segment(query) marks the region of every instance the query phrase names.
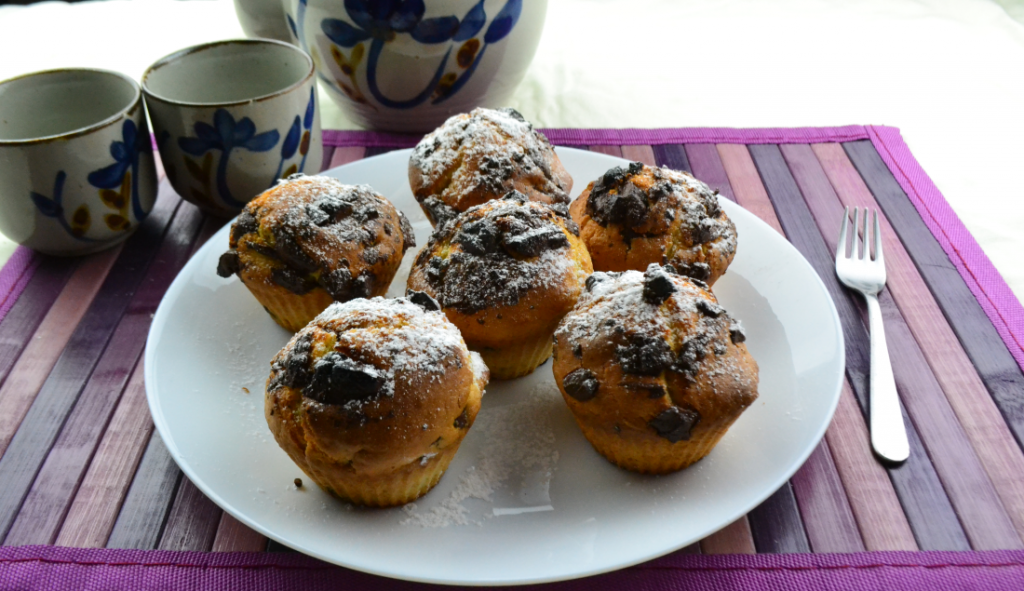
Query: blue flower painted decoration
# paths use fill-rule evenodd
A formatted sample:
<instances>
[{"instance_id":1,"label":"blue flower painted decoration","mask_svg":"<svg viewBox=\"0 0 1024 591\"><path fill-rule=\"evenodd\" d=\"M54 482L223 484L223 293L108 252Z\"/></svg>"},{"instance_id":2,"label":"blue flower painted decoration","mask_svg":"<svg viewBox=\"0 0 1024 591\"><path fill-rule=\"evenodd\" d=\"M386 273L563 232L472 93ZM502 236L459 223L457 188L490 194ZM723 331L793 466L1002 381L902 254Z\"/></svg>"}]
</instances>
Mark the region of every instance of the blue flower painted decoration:
<instances>
[{"instance_id":1,"label":"blue flower painted decoration","mask_svg":"<svg viewBox=\"0 0 1024 591\"><path fill-rule=\"evenodd\" d=\"M70 223L66 218L63 203L63 190L67 174L61 169L55 177L52 199L34 191L29 194L33 202L42 215L55 219L68 234L79 240L87 242L95 242L95 240L84 236L90 227L91 218L88 207L84 204L79 206L72 215Z\"/></svg>"},{"instance_id":2,"label":"blue flower painted decoration","mask_svg":"<svg viewBox=\"0 0 1024 591\"><path fill-rule=\"evenodd\" d=\"M139 172L139 158L141 153L151 151L152 147L148 133L140 133L135 123L130 119L126 119L122 126L122 141L111 142L110 153L115 162L107 167L91 172L86 179L92 186L102 189L114 189L120 187L125 180L125 173L131 170L131 205L136 220L140 222L149 214L143 210L140 201L138 192Z\"/></svg>"},{"instance_id":3,"label":"blue flower painted decoration","mask_svg":"<svg viewBox=\"0 0 1024 591\"><path fill-rule=\"evenodd\" d=\"M196 137L183 137L178 139L179 148L188 154L198 157L210 151L220 151L216 175L218 193L225 203L234 207L243 207L245 203L234 199L227 184L227 167L232 149L243 149L254 152L264 152L273 149L280 139L280 134L276 129L257 134L255 124L246 116L237 122L226 109L217 109L214 114L213 126L203 122L196 122L193 127Z\"/></svg>"},{"instance_id":4,"label":"blue flower painted decoration","mask_svg":"<svg viewBox=\"0 0 1024 591\"><path fill-rule=\"evenodd\" d=\"M490 23L484 35L482 44L474 39L483 29L487 19L483 0L474 5L461 20L453 15L424 19L425 6L423 0L345 0L346 13L355 25L339 19L328 18L321 21L321 28L324 34L339 47L352 48L364 41L371 40L366 73L369 91L379 103L390 108L405 109L417 106L436 94L433 104L443 102L455 94L468 82L485 52L486 46L506 38L517 23L522 11L522 0L509 0ZM423 91L408 100L398 101L385 96L380 90L377 79L377 67L385 44L395 39L398 34L409 34L417 43L436 44L452 41L467 42L460 51L459 64L466 71L456 79L454 74L444 75L452 49L448 49L434 75Z\"/></svg>"},{"instance_id":5,"label":"blue flower painted decoration","mask_svg":"<svg viewBox=\"0 0 1024 591\"><path fill-rule=\"evenodd\" d=\"M309 100L303 117L296 115L281 146L281 160L274 177L271 181L270 186L274 185L279 178L284 178L305 170L306 159L309 151L315 112L315 92L311 89ZM298 165L293 164L282 174L285 162L294 156L298 151L303 157Z\"/></svg>"}]
</instances>

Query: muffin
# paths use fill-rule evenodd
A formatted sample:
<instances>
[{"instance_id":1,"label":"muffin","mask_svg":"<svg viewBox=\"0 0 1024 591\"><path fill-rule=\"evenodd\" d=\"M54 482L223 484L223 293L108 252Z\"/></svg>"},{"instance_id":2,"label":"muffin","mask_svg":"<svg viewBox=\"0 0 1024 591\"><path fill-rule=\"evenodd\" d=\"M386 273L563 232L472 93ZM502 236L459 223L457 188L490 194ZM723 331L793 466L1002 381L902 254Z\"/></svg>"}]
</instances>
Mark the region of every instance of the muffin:
<instances>
[{"instance_id":1,"label":"muffin","mask_svg":"<svg viewBox=\"0 0 1024 591\"><path fill-rule=\"evenodd\" d=\"M640 473L663 474L684 468L706 456L738 417L757 398L758 366L744 345L744 330L719 304L705 283L675 274L672 268L651 264L646 272L596 273L588 279L586 292L556 330L553 369L555 380L576 421L596 451L617 466Z\"/></svg>"},{"instance_id":2,"label":"muffin","mask_svg":"<svg viewBox=\"0 0 1024 591\"><path fill-rule=\"evenodd\" d=\"M409 289L422 291L437 299L448 318L458 327L470 348L480 353L495 379L509 379L530 373L550 356L552 335L562 317L573 307L592 269L590 257L577 235L578 229L572 221L545 205L530 201L517 191L503 197L472 208L437 228L426 245L417 255L408 282Z\"/></svg>"},{"instance_id":3,"label":"muffin","mask_svg":"<svg viewBox=\"0 0 1024 591\"><path fill-rule=\"evenodd\" d=\"M526 195L528 199L551 205L560 204L568 205L572 181L547 139L512 108L496 110L478 108L467 114L456 115L422 140L414 149L409 164L409 178L412 191L432 224L437 225L472 207L502 196L514 189Z\"/></svg>"},{"instance_id":4,"label":"muffin","mask_svg":"<svg viewBox=\"0 0 1024 591\"><path fill-rule=\"evenodd\" d=\"M346 185L330 177L294 175L251 201L231 226L228 251L220 257L217 272L222 278L236 274L277 323L292 332L298 331L333 302L384 295L387 290L407 249L415 245L414 233L406 216L370 187Z\"/></svg>"},{"instance_id":5,"label":"muffin","mask_svg":"<svg viewBox=\"0 0 1024 591\"><path fill-rule=\"evenodd\" d=\"M265 417L276 440L303 472L328 493L357 504L380 507L400 505L424 495L439 481L476 417L489 372L478 355L469 351L457 329L440 313L438 303L422 293L411 293L407 299L359 299L333 304L292 338L273 360L265 394Z\"/></svg>"},{"instance_id":6,"label":"muffin","mask_svg":"<svg viewBox=\"0 0 1024 591\"><path fill-rule=\"evenodd\" d=\"M737 237L735 226L720 207L716 191L686 173L635 162L626 167L612 168L596 181L589 185L570 207L571 216L580 227L581 235L591 255L595 269L599 271L645 270L651 263L670 264L678 271L712 285L725 273L736 253Z\"/></svg>"}]
</instances>

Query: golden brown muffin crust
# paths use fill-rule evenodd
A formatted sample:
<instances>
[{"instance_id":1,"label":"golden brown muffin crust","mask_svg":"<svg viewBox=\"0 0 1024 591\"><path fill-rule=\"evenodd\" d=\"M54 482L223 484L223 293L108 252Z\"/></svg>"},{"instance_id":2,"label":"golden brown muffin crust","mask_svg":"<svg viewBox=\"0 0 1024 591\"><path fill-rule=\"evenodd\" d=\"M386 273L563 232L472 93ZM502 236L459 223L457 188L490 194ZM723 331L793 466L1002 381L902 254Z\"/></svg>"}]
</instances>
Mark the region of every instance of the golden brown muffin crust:
<instances>
[{"instance_id":1,"label":"golden brown muffin crust","mask_svg":"<svg viewBox=\"0 0 1024 591\"><path fill-rule=\"evenodd\" d=\"M587 251L577 236L578 229L571 219L563 217L550 207L527 200L523 195L513 192L507 196L473 208L437 228L426 245L418 254L409 277L408 286L436 298L449 318L473 347L500 347L510 341L551 332L565 313L572 308L593 268Z\"/></svg>"},{"instance_id":2,"label":"golden brown muffin crust","mask_svg":"<svg viewBox=\"0 0 1024 591\"><path fill-rule=\"evenodd\" d=\"M509 108L497 110L478 108L469 113L454 116L420 142L413 151L409 165L409 179L414 194L432 223L436 225L470 208L501 196L512 190L520 191L531 200L549 204L568 204L572 181L547 139L516 111Z\"/></svg>"},{"instance_id":3,"label":"golden brown muffin crust","mask_svg":"<svg viewBox=\"0 0 1024 591\"><path fill-rule=\"evenodd\" d=\"M738 322L729 316L706 286L652 264L646 272L596 273L589 278L587 290L556 331L553 370L558 385L577 420L606 436L613 435L634 443L651 444L661 441L673 443L728 427L757 397L758 368L744 345L745 336Z\"/></svg>"},{"instance_id":4,"label":"golden brown muffin crust","mask_svg":"<svg viewBox=\"0 0 1024 591\"><path fill-rule=\"evenodd\" d=\"M231 227L229 249L219 260L218 273L225 278L236 272L246 283L259 282L276 285L300 296L320 289L337 301L383 294L396 273L405 250L415 245L414 235L408 219L386 199L366 185L355 186L345 185L330 177L298 175L281 182L249 203Z\"/></svg>"},{"instance_id":5,"label":"golden brown muffin crust","mask_svg":"<svg viewBox=\"0 0 1024 591\"><path fill-rule=\"evenodd\" d=\"M429 310L406 299L375 299L335 303L295 336L271 363L272 370L266 386L265 409L266 419L279 444L307 474L326 486L338 475L367 477L383 476L426 461L461 441L479 410L482 391L487 381L487 370L475 353L470 353L456 328L431 303L420 300Z\"/></svg>"},{"instance_id":6,"label":"golden brown muffin crust","mask_svg":"<svg viewBox=\"0 0 1024 591\"><path fill-rule=\"evenodd\" d=\"M645 270L650 263L670 264L680 272L712 284L723 274L735 255L737 239L735 226L720 207L716 191L686 173L635 162L626 167L614 167L596 181L592 182L570 206L570 213L581 229L581 237L587 245L596 269L602 271Z\"/></svg>"}]
</instances>

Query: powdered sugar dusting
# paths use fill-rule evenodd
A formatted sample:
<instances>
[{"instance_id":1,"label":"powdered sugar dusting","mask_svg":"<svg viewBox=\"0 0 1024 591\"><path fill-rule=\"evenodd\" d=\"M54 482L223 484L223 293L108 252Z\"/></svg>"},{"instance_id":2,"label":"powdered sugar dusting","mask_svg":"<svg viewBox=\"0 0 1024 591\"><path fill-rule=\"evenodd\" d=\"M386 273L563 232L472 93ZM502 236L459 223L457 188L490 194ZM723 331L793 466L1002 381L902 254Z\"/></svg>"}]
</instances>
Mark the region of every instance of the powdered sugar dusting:
<instances>
[{"instance_id":1,"label":"powdered sugar dusting","mask_svg":"<svg viewBox=\"0 0 1024 591\"><path fill-rule=\"evenodd\" d=\"M427 311L404 298L390 299L378 297L371 299L361 299L333 303L313 321L315 325L328 326L336 333L338 346L358 348L378 359L389 360L389 366L384 369L389 383L393 385L395 374L405 372L420 372L431 375L433 380L439 381L447 369L442 362L455 351L467 347L458 329L440 311ZM361 328L387 326L388 330L374 332L373 338L369 338Z\"/></svg>"},{"instance_id":2,"label":"powdered sugar dusting","mask_svg":"<svg viewBox=\"0 0 1024 591\"><path fill-rule=\"evenodd\" d=\"M553 383L545 383L535 387L513 405L481 410L469 436L483 443L473 465L457 476L458 482L454 489L440 504L428 510L422 510L413 502L403 507L404 517L399 523L406 525L433 528L461 525L481 525L486 520L502 515L552 510L548 489L559 459L551 416L552 404L561 404L560 396ZM510 504L520 505L514 508L505 507ZM457 477L450 473L445 478Z\"/></svg>"},{"instance_id":3,"label":"powdered sugar dusting","mask_svg":"<svg viewBox=\"0 0 1024 591\"><path fill-rule=\"evenodd\" d=\"M508 155L522 159L530 149L537 150L550 147L545 137L534 132L532 124L520 118L513 117L509 111L478 108L469 113L451 117L440 127L426 136L416 147L411 157L414 164L432 184L461 159L474 157L498 149L506 151ZM493 140L499 131L507 141L497 145Z\"/></svg>"},{"instance_id":4,"label":"powdered sugar dusting","mask_svg":"<svg viewBox=\"0 0 1024 591\"><path fill-rule=\"evenodd\" d=\"M710 376L729 374L737 384L741 383L753 389L756 385L754 378L741 369L741 356L728 353L728 342L739 343L744 339L740 325L718 304L711 292L700 288L689 280L678 276L672 278L671 304L652 303L645 294L647 280L654 274L665 274L658 265L651 265L647 272L595 273L588 281L588 287L573 309L563 320L555 334L556 340L567 341L571 349L586 349L595 344L609 341L617 343L616 363L622 364L625 372L655 375L664 370L679 372L692 378L699 374Z\"/></svg>"},{"instance_id":5,"label":"powdered sugar dusting","mask_svg":"<svg viewBox=\"0 0 1024 591\"><path fill-rule=\"evenodd\" d=\"M566 237L566 222L552 208L522 199L502 198L474 207L438 228L417 258L415 267L426 267L424 275L434 295L444 308L453 308L465 313L473 313L485 308L516 305L524 294L536 289L576 289L588 274L573 257L571 244ZM514 255L509 252L531 240L536 240L531 256L523 256L522 251ZM439 256L446 250L448 256Z\"/></svg>"},{"instance_id":6,"label":"powdered sugar dusting","mask_svg":"<svg viewBox=\"0 0 1024 591\"><path fill-rule=\"evenodd\" d=\"M668 328L661 307L649 305L643 298L643 273L631 270L620 273L596 272L589 281L590 288L582 294L574 310L565 317L556 332L556 338L568 337L572 343L598 338L603 333L614 333L616 327L628 326L639 332L647 332L651 334L660 334ZM695 309L692 302L679 298L680 302L691 309Z\"/></svg>"}]
</instances>

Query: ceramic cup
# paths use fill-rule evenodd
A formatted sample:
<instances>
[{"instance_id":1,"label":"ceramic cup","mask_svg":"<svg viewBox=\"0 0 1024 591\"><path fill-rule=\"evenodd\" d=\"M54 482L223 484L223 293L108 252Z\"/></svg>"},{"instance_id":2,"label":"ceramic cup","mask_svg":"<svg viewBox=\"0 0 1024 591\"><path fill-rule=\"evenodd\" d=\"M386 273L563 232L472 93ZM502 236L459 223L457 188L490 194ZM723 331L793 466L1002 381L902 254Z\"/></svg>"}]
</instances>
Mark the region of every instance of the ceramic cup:
<instances>
[{"instance_id":1,"label":"ceramic cup","mask_svg":"<svg viewBox=\"0 0 1024 591\"><path fill-rule=\"evenodd\" d=\"M310 53L332 100L351 118L364 126L385 130L409 132L429 132L454 114L467 112L478 106L504 107L525 74L539 44L547 9L547 0L284 0L289 27L300 47Z\"/></svg>"},{"instance_id":2,"label":"ceramic cup","mask_svg":"<svg viewBox=\"0 0 1024 591\"><path fill-rule=\"evenodd\" d=\"M322 164L322 139L312 59L304 52L288 43L264 39L222 41L184 49L159 60L144 73L142 86L164 168L171 183L180 196L216 216L237 215L245 204L283 178L299 172L318 173Z\"/></svg>"},{"instance_id":3,"label":"ceramic cup","mask_svg":"<svg viewBox=\"0 0 1024 591\"><path fill-rule=\"evenodd\" d=\"M234 0L235 12L241 26L246 35L251 38L267 38L290 42L291 40L287 23L284 14L284 10L281 0Z\"/></svg>"},{"instance_id":4,"label":"ceramic cup","mask_svg":"<svg viewBox=\"0 0 1024 591\"><path fill-rule=\"evenodd\" d=\"M89 69L62 69L35 73L0 82L0 231L13 241L50 255L79 255L98 251L125 240L149 213L155 200L157 182L151 142L139 87L133 79L115 72Z\"/></svg>"}]
</instances>

